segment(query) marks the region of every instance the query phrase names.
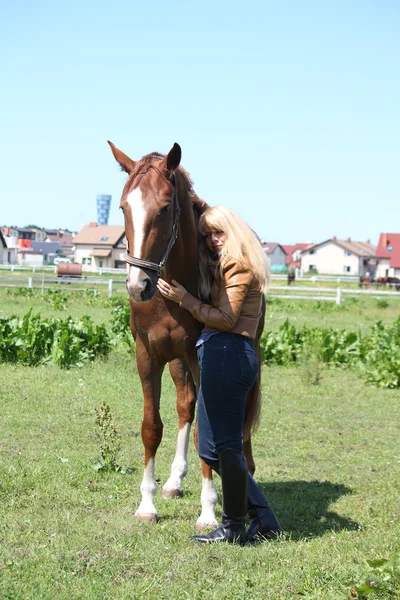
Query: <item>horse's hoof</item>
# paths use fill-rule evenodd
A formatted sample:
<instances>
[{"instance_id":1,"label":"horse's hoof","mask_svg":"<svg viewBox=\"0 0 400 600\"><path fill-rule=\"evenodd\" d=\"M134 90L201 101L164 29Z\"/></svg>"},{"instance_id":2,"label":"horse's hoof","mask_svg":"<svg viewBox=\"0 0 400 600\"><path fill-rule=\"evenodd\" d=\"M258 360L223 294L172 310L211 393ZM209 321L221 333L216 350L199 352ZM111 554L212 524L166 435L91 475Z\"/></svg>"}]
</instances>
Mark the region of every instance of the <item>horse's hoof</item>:
<instances>
[{"instance_id":1,"label":"horse's hoof","mask_svg":"<svg viewBox=\"0 0 400 600\"><path fill-rule=\"evenodd\" d=\"M215 520L211 522L205 523L201 522L198 520L195 527L196 531L197 532L201 533L207 530L213 529L218 526L218 522Z\"/></svg>"},{"instance_id":2,"label":"horse's hoof","mask_svg":"<svg viewBox=\"0 0 400 600\"><path fill-rule=\"evenodd\" d=\"M167 489L163 488L162 493L162 498L175 498L182 497L183 495L183 491L178 489Z\"/></svg>"},{"instance_id":3,"label":"horse's hoof","mask_svg":"<svg viewBox=\"0 0 400 600\"><path fill-rule=\"evenodd\" d=\"M157 523L158 519L158 515L153 513L142 513L136 512L135 514L135 518L140 521L143 522L153 523Z\"/></svg>"}]
</instances>

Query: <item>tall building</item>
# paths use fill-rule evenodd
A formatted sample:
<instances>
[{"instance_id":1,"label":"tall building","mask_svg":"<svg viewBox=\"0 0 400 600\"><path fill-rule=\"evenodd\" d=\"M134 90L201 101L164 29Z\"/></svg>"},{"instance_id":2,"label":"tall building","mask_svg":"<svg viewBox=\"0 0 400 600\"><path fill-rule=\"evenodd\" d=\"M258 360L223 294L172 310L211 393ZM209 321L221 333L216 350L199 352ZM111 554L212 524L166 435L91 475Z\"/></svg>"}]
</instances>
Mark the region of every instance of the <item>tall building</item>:
<instances>
[{"instance_id":1,"label":"tall building","mask_svg":"<svg viewBox=\"0 0 400 600\"><path fill-rule=\"evenodd\" d=\"M108 225L109 214L110 210L110 206L112 197L111 195L100 194L96 196L97 210L97 223L100 225Z\"/></svg>"}]
</instances>

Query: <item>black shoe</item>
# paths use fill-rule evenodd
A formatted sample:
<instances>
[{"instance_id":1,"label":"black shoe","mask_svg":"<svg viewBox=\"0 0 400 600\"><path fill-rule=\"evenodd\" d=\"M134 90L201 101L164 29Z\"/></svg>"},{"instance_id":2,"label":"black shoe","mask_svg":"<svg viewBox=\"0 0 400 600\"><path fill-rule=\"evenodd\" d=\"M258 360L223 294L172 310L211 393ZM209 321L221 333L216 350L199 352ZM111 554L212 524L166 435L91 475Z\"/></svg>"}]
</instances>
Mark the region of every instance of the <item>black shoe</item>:
<instances>
[{"instance_id":1,"label":"black shoe","mask_svg":"<svg viewBox=\"0 0 400 600\"><path fill-rule=\"evenodd\" d=\"M221 478L223 497L223 508L224 512L221 526L206 534L193 536L190 540L202 543L211 543L224 541L231 543L243 544L246 542L245 525L245 517L247 510L247 496L248 472L246 460L243 454L235 450L227 449L222 452L219 456L219 471Z\"/></svg>"},{"instance_id":2,"label":"black shoe","mask_svg":"<svg viewBox=\"0 0 400 600\"><path fill-rule=\"evenodd\" d=\"M202 543L206 543L225 542L242 545L246 542L246 536L245 532L244 519L239 522L235 522L227 520L222 523L219 527L208 533L192 536L191 541Z\"/></svg>"}]
</instances>

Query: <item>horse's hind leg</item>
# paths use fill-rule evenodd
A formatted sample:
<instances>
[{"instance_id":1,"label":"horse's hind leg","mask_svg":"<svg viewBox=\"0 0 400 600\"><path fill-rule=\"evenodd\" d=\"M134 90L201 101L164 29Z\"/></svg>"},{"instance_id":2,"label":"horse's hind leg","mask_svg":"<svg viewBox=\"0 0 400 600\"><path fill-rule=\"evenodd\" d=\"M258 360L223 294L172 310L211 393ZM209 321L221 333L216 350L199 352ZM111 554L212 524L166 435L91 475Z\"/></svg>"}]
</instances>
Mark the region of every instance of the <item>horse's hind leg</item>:
<instances>
[{"instance_id":1,"label":"horse's hind leg","mask_svg":"<svg viewBox=\"0 0 400 600\"><path fill-rule=\"evenodd\" d=\"M136 349L136 357L138 370L141 380L144 398L144 414L142 424L142 440L145 451L144 472L142 482L140 487L142 498L139 506L135 514L136 519L143 521L156 522L158 518L158 514L154 504L154 499L157 489L157 485L155 477L155 457L157 450L162 438L163 426L160 415L160 405L161 379L164 365L156 365L152 362L150 357L142 343L137 338Z\"/></svg>"},{"instance_id":2,"label":"horse's hind leg","mask_svg":"<svg viewBox=\"0 0 400 600\"><path fill-rule=\"evenodd\" d=\"M218 498L213 478L213 473L212 468L201 459L202 480L201 503L202 511L196 522L196 531L202 531L207 528L214 527L218 525L215 515L215 506L218 500ZM194 434L194 441L197 450L198 448L198 433L197 422L196 424Z\"/></svg>"},{"instance_id":3,"label":"horse's hind leg","mask_svg":"<svg viewBox=\"0 0 400 600\"><path fill-rule=\"evenodd\" d=\"M193 421L194 417L196 398L196 393L192 375L185 360L175 359L169 363L170 373L175 385L177 394L177 408L179 423L178 433L175 457L172 463L170 476L163 488L162 495L164 498L171 497L179 497L183 495L182 485L182 481L188 471L188 463L187 456L191 425Z\"/></svg>"},{"instance_id":4,"label":"horse's hind leg","mask_svg":"<svg viewBox=\"0 0 400 600\"><path fill-rule=\"evenodd\" d=\"M196 398L196 392L192 374L194 369L195 377L198 370L197 359L190 370L186 361L177 359L169 363L170 372L177 390L177 408L179 419L179 428L176 452L171 468L171 474L163 489L163 497L174 497L182 495L182 478L187 474L188 466L187 456L190 430L194 417ZM201 505L202 510L196 524L198 530L217 525L215 514L215 506L217 499L211 468L201 460L202 476ZM197 440L195 431L195 444Z\"/></svg>"}]
</instances>

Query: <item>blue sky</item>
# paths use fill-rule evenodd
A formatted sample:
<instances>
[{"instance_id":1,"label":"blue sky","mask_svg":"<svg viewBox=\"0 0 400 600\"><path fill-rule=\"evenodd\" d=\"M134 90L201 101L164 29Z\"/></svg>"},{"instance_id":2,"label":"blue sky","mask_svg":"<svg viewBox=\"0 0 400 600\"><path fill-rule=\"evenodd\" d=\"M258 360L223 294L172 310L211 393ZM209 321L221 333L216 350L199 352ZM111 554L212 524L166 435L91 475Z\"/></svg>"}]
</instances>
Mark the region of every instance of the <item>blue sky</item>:
<instances>
[{"instance_id":1,"label":"blue sky","mask_svg":"<svg viewBox=\"0 0 400 600\"><path fill-rule=\"evenodd\" d=\"M33 2L17 1L0 5L0 224L25 225L32 222L45 227L68 227L75 230L96 218L95 195L109 192L113 197L109 224L122 224L119 201L124 179L105 141L109 139L135 160L152 151L167 152L176 141L182 146L182 163L194 180L196 192L211 204L225 204L240 214L265 240L283 243L318 242L332 236L377 242L380 231L400 232L400 3L396 0L337 0L333 1L294 0L167 2L107 1Z\"/></svg>"}]
</instances>

